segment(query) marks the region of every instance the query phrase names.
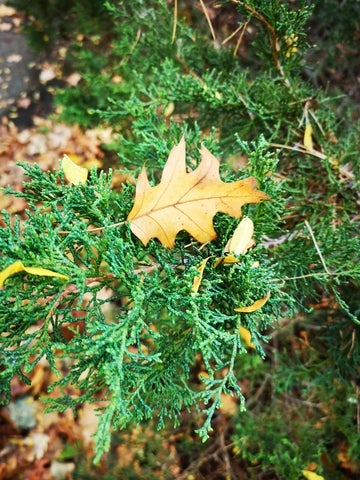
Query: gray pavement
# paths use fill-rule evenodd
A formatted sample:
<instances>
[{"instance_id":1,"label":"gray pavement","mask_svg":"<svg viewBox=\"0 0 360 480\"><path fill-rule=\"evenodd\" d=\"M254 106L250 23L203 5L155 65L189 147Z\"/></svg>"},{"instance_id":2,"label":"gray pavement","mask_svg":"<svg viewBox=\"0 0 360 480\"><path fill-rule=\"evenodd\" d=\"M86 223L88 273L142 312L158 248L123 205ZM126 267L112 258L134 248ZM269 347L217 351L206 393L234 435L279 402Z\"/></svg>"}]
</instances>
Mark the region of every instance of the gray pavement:
<instances>
[{"instance_id":1,"label":"gray pavement","mask_svg":"<svg viewBox=\"0 0 360 480\"><path fill-rule=\"evenodd\" d=\"M19 16L11 9L5 5L4 0L0 0L0 117L7 113L11 116L11 107L21 103L21 98L25 103L25 98L31 83L31 71L36 62L37 58L36 54L31 50L27 43L25 36L20 30L19 26L20 22Z\"/></svg>"}]
</instances>

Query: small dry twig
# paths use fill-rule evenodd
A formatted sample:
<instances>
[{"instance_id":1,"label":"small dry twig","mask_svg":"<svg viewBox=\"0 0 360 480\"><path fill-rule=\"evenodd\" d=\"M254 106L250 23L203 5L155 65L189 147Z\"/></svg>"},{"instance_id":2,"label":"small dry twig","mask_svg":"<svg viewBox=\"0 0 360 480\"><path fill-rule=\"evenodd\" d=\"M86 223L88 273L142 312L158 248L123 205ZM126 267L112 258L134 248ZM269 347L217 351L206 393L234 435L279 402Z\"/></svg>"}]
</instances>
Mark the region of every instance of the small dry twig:
<instances>
[{"instance_id":1,"label":"small dry twig","mask_svg":"<svg viewBox=\"0 0 360 480\"><path fill-rule=\"evenodd\" d=\"M216 41L216 35L214 29L212 25L211 20L208 13L205 5L203 1L204 0L199 0L203 11L208 24L214 41Z\"/></svg>"},{"instance_id":2,"label":"small dry twig","mask_svg":"<svg viewBox=\"0 0 360 480\"><path fill-rule=\"evenodd\" d=\"M174 0L174 5L173 22L172 40L172 43L174 43L176 35L177 24L178 10L178 1L176 0Z\"/></svg>"},{"instance_id":3,"label":"small dry twig","mask_svg":"<svg viewBox=\"0 0 360 480\"><path fill-rule=\"evenodd\" d=\"M249 22L248 21L243 25L243 29L236 44L233 55L234 57L236 56L242 41L242 40L247 28L247 26Z\"/></svg>"},{"instance_id":4,"label":"small dry twig","mask_svg":"<svg viewBox=\"0 0 360 480\"><path fill-rule=\"evenodd\" d=\"M291 84L286 76L280 61L279 58L278 52L280 49L279 43L276 30L273 27L267 20L267 19L256 10L250 6L245 2L238 0L231 0L232 3L240 5L244 8L261 22L269 32L272 53L274 64L280 75L283 79L286 86L291 90Z\"/></svg>"},{"instance_id":5,"label":"small dry twig","mask_svg":"<svg viewBox=\"0 0 360 480\"><path fill-rule=\"evenodd\" d=\"M304 223L308 230L310 234L316 250L318 254L325 271L327 274L331 274L331 272L329 271L325 262L325 260L322 254L312 229L308 221L306 219Z\"/></svg>"}]
</instances>

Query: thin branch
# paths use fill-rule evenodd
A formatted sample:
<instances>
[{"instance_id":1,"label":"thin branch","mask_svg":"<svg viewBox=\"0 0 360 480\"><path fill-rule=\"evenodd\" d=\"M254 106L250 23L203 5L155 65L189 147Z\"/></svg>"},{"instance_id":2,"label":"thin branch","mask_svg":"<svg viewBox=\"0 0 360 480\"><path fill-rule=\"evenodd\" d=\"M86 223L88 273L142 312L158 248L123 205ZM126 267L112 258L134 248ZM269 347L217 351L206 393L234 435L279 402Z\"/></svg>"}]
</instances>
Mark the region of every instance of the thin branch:
<instances>
[{"instance_id":1,"label":"thin branch","mask_svg":"<svg viewBox=\"0 0 360 480\"><path fill-rule=\"evenodd\" d=\"M109 225L103 227L99 227L93 228L88 229L88 232L92 233L98 231L104 230L106 228L113 228L125 224L125 221L121 221L123 222L120 222Z\"/></svg>"},{"instance_id":2,"label":"thin branch","mask_svg":"<svg viewBox=\"0 0 360 480\"><path fill-rule=\"evenodd\" d=\"M233 55L234 57L236 56L242 41L244 35L246 31L247 26L249 22L248 21L243 25L243 29L236 44Z\"/></svg>"},{"instance_id":3,"label":"thin branch","mask_svg":"<svg viewBox=\"0 0 360 480\"><path fill-rule=\"evenodd\" d=\"M321 252L318 244L315 237L312 229L310 225L306 219L304 222L304 223L308 230L310 234L316 250L318 254L323 266L326 273L329 274L331 273L328 269L326 265L325 260Z\"/></svg>"},{"instance_id":4,"label":"thin branch","mask_svg":"<svg viewBox=\"0 0 360 480\"><path fill-rule=\"evenodd\" d=\"M203 11L208 24L214 41L216 41L216 37L215 32L212 25L211 20L208 13L205 5L203 1L204 0L199 0Z\"/></svg>"},{"instance_id":5,"label":"thin branch","mask_svg":"<svg viewBox=\"0 0 360 480\"><path fill-rule=\"evenodd\" d=\"M129 50L129 54L125 55L122 60L121 59L120 65L126 64L131 56L140 40L142 33L142 32L141 28L138 28L135 38L135 39Z\"/></svg>"},{"instance_id":6,"label":"thin branch","mask_svg":"<svg viewBox=\"0 0 360 480\"><path fill-rule=\"evenodd\" d=\"M174 6L173 21L173 25L172 38L171 43L174 43L176 35L177 24L178 10L178 1L176 0L174 0Z\"/></svg>"},{"instance_id":7,"label":"thin branch","mask_svg":"<svg viewBox=\"0 0 360 480\"><path fill-rule=\"evenodd\" d=\"M350 271L345 271L343 272L330 272L306 273L303 275L296 275L293 277L273 278L268 282L273 283L279 283L288 282L291 280L301 280L304 278L326 277L348 277L350 276L354 273Z\"/></svg>"},{"instance_id":8,"label":"thin branch","mask_svg":"<svg viewBox=\"0 0 360 480\"><path fill-rule=\"evenodd\" d=\"M281 144L274 143L270 143L269 146L277 148L288 149L286 150L296 151L304 154L311 155L322 160L328 159L329 163L333 168L338 170L338 172L346 179L344 180L352 181L356 178L352 171L347 170L347 165L337 165L336 160L330 157L323 153L316 150L307 150L303 148L298 144L293 146L289 146ZM341 177L340 180L341 182Z\"/></svg>"},{"instance_id":9,"label":"thin branch","mask_svg":"<svg viewBox=\"0 0 360 480\"><path fill-rule=\"evenodd\" d=\"M267 19L256 10L250 6L245 2L238 0L231 0L231 2L240 5L260 21L265 27L268 31L270 36L271 48L274 64L280 75L283 79L286 86L291 90L291 84L286 76L279 59L278 51L280 50L279 44L276 31L273 27L267 20Z\"/></svg>"},{"instance_id":10,"label":"thin branch","mask_svg":"<svg viewBox=\"0 0 360 480\"><path fill-rule=\"evenodd\" d=\"M259 387L253 396L250 397L246 402L247 411L251 409L254 404L256 404L259 402L260 398L264 392L266 387L270 384L271 385L273 384L271 374L266 374L264 380Z\"/></svg>"},{"instance_id":11,"label":"thin branch","mask_svg":"<svg viewBox=\"0 0 360 480\"><path fill-rule=\"evenodd\" d=\"M109 225L108 225L101 227L95 227L89 228L88 227L87 232L91 233L101 231L107 228L113 228L125 224L125 220L121 222L116 223ZM65 234L69 234L72 232L70 231L59 231L58 233L62 235Z\"/></svg>"},{"instance_id":12,"label":"thin branch","mask_svg":"<svg viewBox=\"0 0 360 480\"><path fill-rule=\"evenodd\" d=\"M350 276L354 273L350 271L344 271L340 272L322 272L305 274L291 277L284 277L280 279L270 279L269 282L272 283L277 283L275 282L281 283L285 281L299 280L307 278L322 277L327 276L331 277L344 276Z\"/></svg>"},{"instance_id":13,"label":"thin branch","mask_svg":"<svg viewBox=\"0 0 360 480\"><path fill-rule=\"evenodd\" d=\"M230 458L227 446L225 442L225 438L224 431L221 431L219 435L219 441L223 460L224 460L226 472L226 477L227 479L236 480L236 476L233 471L231 464Z\"/></svg>"},{"instance_id":14,"label":"thin branch","mask_svg":"<svg viewBox=\"0 0 360 480\"><path fill-rule=\"evenodd\" d=\"M291 277L284 277L284 279L282 280L288 281L314 277L323 276L336 276L341 275L341 273L333 272L318 272L320 273L315 273L307 274Z\"/></svg>"},{"instance_id":15,"label":"thin branch","mask_svg":"<svg viewBox=\"0 0 360 480\"><path fill-rule=\"evenodd\" d=\"M299 152L304 154L308 154L320 159L325 160L328 156L324 154L315 150L310 151L305 149L298 145L293 146L289 146L281 144L274 143L270 143L269 146L277 148L281 148Z\"/></svg>"},{"instance_id":16,"label":"thin branch","mask_svg":"<svg viewBox=\"0 0 360 480\"><path fill-rule=\"evenodd\" d=\"M241 25L227 37L222 41L222 45L224 45L230 40L242 29L244 25L243 24Z\"/></svg>"}]
</instances>

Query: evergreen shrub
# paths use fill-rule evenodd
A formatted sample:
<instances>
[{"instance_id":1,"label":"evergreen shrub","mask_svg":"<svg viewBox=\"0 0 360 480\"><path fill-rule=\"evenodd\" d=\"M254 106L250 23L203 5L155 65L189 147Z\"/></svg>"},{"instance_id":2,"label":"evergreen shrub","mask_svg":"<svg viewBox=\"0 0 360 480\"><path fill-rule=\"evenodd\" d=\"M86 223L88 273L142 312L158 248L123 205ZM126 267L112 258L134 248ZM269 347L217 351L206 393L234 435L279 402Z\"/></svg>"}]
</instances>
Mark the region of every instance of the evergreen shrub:
<instances>
[{"instance_id":1,"label":"evergreen shrub","mask_svg":"<svg viewBox=\"0 0 360 480\"><path fill-rule=\"evenodd\" d=\"M185 132L188 146L188 164L192 169L199 161L197 149L202 142L222 160L221 175L226 182L252 175L272 201L242 209L254 221L256 246L233 265L206 265L198 294L191 291L203 259L221 257L238 221L221 214L214 217L218 240L202 246L181 232L172 250L153 240L145 247L132 234L124 221L132 206L135 187L130 181L119 192L111 189L111 173L93 171L85 185L67 186L62 172L49 172L23 165L30 179L21 194L30 204L24 223L3 214L0 242L0 268L17 261L58 271L69 277L69 282L23 274L9 278L1 292L0 316L3 354L1 375L5 401L9 399L11 378L17 374L24 380L43 356L61 377L53 388L62 387L63 397L49 400L54 408L75 407L81 402L104 399L97 435L97 459L109 448L110 430L156 417L160 428L168 417L178 422L182 409L200 408L205 415L197 433L205 440L224 392L239 395L241 411L245 406L239 379L248 374L253 390L271 378L271 392L254 403L247 414L235 419L234 442L248 464L263 463L283 478L295 478L289 448L291 441L299 453L297 467L336 453L337 433L344 417L336 406L347 407L347 422L341 426L341 439L350 444L349 455L356 458L356 407L346 400L359 394L359 312L358 297L360 273L358 120L351 110L341 110L342 119L336 115L340 99L311 83L317 66L311 63L315 47L307 44L307 23L326 25L326 6L334 7L329 0L316 18L307 2L231 0L205 5L205 16L201 2L179 1L174 4L160 0L111 1L95 6L104 13L95 20L89 10L73 6L66 34L69 44L67 61L83 76L79 84L56 93L65 120L87 126L110 125L118 137L109 148L117 152L119 168L136 178L145 161L153 183L158 181L169 151ZM291 430L280 414L284 401L290 418L294 408L287 401L295 398L310 416L310 430L329 396L337 397L338 390L347 394L331 406L332 420L320 423L319 448L310 453L306 441L306 428ZM256 312L235 314L233 309L264 296L270 290L270 300ZM258 355L268 358L253 369L252 354L239 331L241 325L249 330ZM14 1L48 25L47 12ZM273 431L263 436L256 415ZM268 449L278 440L283 448L269 456ZM68 364L65 374L57 366L59 356ZM64 335L64 328L73 332L69 341ZM260 432L251 440L248 432Z\"/></svg>"}]
</instances>

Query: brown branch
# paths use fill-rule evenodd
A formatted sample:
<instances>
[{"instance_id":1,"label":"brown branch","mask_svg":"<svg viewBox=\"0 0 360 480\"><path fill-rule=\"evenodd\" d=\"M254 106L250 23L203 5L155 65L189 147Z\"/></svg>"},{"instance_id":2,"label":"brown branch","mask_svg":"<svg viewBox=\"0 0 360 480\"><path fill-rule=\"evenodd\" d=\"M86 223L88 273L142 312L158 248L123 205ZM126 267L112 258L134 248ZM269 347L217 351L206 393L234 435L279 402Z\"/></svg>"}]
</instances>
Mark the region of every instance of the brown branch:
<instances>
[{"instance_id":1,"label":"brown branch","mask_svg":"<svg viewBox=\"0 0 360 480\"><path fill-rule=\"evenodd\" d=\"M216 41L216 37L215 32L212 25L211 20L208 13L204 3L203 0L199 0L203 11L208 24L214 41Z\"/></svg>"},{"instance_id":2,"label":"brown branch","mask_svg":"<svg viewBox=\"0 0 360 480\"><path fill-rule=\"evenodd\" d=\"M243 25L243 29L236 44L233 55L234 57L236 56L241 44L242 40L247 28L247 26L249 22L248 21Z\"/></svg>"},{"instance_id":3,"label":"brown branch","mask_svg":"<svg viewBox=\"0 0 360 480\"><path fill-rule=\"evenodd\" d=\"M256 10L250 6L245 2L238 0L229 0L233 3L241 6L250 13L262 23L268 31L269 33L271 45L272 55L275 66L280 75L283 79L286 86L291 90L291 85L285 74L278 56L278 52L280 49L276 30L274 28L268 21L265 17Z\"/></svg>"},{"instance_id":4,"label":"brown branch","mask_svg":"<svg viewBox=\"0 0 360 480\"><path fill-rule=\"evenodd\" d=\"M101 227L91 227L87 229L87 232L91 233L101 231L107 228L113 228L125 224L125 221L121 221L123 222L120 222L105 226ZM70 231L59 231L58 233L62 235L65 234L69 234L72 232Z\"/></svg>"},{"instance_id":5,"label":"brown branch","mask_svg":"<svg viewBox=\"0 0 360 480\"><path fill-rule=\"evenodd\" d=\"M240 26L227 37L223 40L221 44L224 45L236 35L244 26L244 24L241 24Z\"/></svg>"},{"instance_id":6,"label":"brown branch","mask_svg":"<svg viewBox=\"0 0 360 480\"><path fill-rule=\"evenodd\" d=\"M177 25L178 9L178 0L174 0L174 6L173 19L173 23L172 38L171 42L174 43L176 36Z\"/></svg>"},{"instance_id":7,"label":"brown branch","mask_svg":"<svg viewBox=\"0 0 360 480\"><path fill-rule=\"evenodd\" d=\"M317 242L313 231L308 221L306 220L305 219L304 223L310 234L312 240L314 244L316 251L318 254L322 264L326 273L329 274L331 273L328 269L324 258Z\"/></svg>"}]
</instances>

